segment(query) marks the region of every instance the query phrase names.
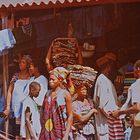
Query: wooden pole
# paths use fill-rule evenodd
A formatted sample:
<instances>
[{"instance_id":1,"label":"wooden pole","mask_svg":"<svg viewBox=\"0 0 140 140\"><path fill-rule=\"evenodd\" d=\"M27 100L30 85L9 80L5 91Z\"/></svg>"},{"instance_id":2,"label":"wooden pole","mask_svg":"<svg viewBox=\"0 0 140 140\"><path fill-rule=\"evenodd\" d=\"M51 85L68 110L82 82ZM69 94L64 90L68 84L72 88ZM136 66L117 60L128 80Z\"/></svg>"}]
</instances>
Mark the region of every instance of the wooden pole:
<instances>
[{"instance_id":1,"label":"wooden pole","mask_svg":"<svg viewBox=\"0 0 140 140\"><path fill-rule=\"evenodd\" d=\"M8 85L8 74L9 76L8 71L8 49L6 53L6 54L3 55L3 93L6 100L7 95ZM2 29L4 29L8 27L8 15L5 13L1 13L2 23ZM9 122L8 118L5 122L5 128L6 134L6 138L8 138L8 130Z\"/></svg>"}]
</instances>

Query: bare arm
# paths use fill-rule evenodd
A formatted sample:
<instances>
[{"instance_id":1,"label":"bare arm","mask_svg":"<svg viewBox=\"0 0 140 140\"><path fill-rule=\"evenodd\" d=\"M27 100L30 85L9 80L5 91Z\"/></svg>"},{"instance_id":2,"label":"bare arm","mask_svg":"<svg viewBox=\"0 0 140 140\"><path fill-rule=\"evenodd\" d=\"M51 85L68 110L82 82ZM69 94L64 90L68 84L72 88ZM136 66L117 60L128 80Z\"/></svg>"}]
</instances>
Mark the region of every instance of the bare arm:
<instances>
[{"instance_id":1,"label":"bare arm","mask_svg":"<svg viewBox=\"0 0 140 140\"><path fill-rule=\"evenodd\" d=\"M32 113L31 115L30 108L28 106L25 112L25 119L27 128L31 138L34 140L35 138L34 134L32 130L31 124L31 120L30 120Z\"/></svg>"},{"instance_id":2,"label":"bare arm","mask_svg":"<svg viewBox=\"0 0 140 140\"><path fill-rule=\"evenodd\" d=\"M113 112L112 111L112 116L117 117L124 114L128 115L133 114L140 112L140 104L139 103L135 103L135 104L132 105L134 106L127 108L129 109L121 110L117 110Z\"/></svg>"},{"instance_id":3,"label":"bare arm","mask_svg":"<svg viewBox=\"0 0 140 140\"><path fill-rule=\"evenodd\" d=\"M94 113L97 113L97 110L96 109L92 109L85 115L80 115L74 112L73 113L74 117L78 120L83 123L88 121Z\"/></svg>"},{"instance_id":4,"label":"bare arm","mask_svg":"<svg viewBox=\"0 0 140 140\"><path fill-rule=\"evenodd\" d=\"M66 95L66 101L67 113L68 117L67 121L66 130L65 134L62 140L67 140L69 135L70 130L73 122L73 118L72 105L72 101L71 96L69 92L67 92Z\"/></svg>"},{"instance_id":5,"label":"bare arm","mask_svg":"<svg viewBox=\"0 0 140 140\"><path fill-rule=\"evenodd\" d=\"M3 113L3 117L6 118L7 118L10 112L10 107L12 95L14 86L14 82L11 82L9 86L6 100L6 105L5 109Z\"/></svg>"},{"instance_id":6,"label":"bare arm","mask_svg":"<svg viewBox=\"0 0 140 140\"><path fill-rule=\"evenodd\" d=\"M51 45L46 56L45 61L47 68L47 69L49 72L52 68L52 66L50 62L51 58L52 45Z\"/></svg>"},{"instance_id":7,"label":"bare arm","mask_svg":"<svg viewBox=\"0 0 140 140\"><path fill-rule=\"evenodd\" d=\"M82 65L83 63L83 59L81 50L78 44L78 43L77 41L76 45L78 53L78 63Z\"/></svg>"}]
</instances>

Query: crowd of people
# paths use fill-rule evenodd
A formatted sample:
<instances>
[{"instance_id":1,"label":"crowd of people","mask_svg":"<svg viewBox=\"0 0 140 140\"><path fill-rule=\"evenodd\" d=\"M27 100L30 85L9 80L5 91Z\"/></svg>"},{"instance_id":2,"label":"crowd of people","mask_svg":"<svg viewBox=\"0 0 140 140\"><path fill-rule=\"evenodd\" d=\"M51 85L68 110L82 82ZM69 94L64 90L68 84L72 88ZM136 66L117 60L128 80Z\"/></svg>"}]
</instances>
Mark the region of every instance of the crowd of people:
<instances>
[{"instance_id":1,"label":"crowd of people","mask_svg":"<svg viewBox=\"0 0 140 140\"><path fill-rule=\"evenodd\" d=\"M48 57L47 54L46 62L49 74L49 77L45 77L41 72L40 67L40 62L31 58L29 55L23 55L19 61L19 72L13 75L9 85L8 92L4 108L0 115L4 120L9 119L9 138L19 140L21 139L26 140L139 140L140 138L140 89L140 60L137 60L134 65L134 75L137 79L128 89L128 94L127 99L124 105L120 105L114 84L115 78L115 72L117 71L116 64L117 56L111 52L109 52L95 61L98 68L98 72L91 68L86 66L82 66L82 61L80 56L80 66L78 63L70 65L58 65L56 57ZM126 125L127 117L132 120L130 126ZM51 62L51 58L54 58L56 65L50 66ZM128 128L133 131L127 132ZM60 45L57 41L55 45ZM73 49L69 45L68 48ZM66 57L69 57L68 53ZM129 133L129 136L125 135Z\"/></svg>"}]
</instances>

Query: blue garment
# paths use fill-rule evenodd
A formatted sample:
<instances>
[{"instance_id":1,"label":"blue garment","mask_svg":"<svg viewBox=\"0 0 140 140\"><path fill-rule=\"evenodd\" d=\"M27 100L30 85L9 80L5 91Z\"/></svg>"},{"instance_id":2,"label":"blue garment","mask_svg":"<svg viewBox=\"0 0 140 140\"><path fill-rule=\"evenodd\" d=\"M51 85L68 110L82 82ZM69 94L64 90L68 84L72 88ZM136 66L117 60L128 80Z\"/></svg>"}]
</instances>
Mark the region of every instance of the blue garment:
<instances>
[{"instance_id":1,"label":"blue garment","mask_svg":"<svg viewBox=\"0 0 140 140\"><path fill-rule=\"evenodd\" d=\"M128 127L125 131L124 134L125 132L125 140L130 140L131 135L132 131L132 128Z\"/></svg>"},{"instance_id":2,"label":"blue garment","mask_svg":"<svg viewBox=\"0 0 140 140\"><path fill-rule=\"evenodd\" d=\"M13 34L10 29L3 29L5 30L1 30L0 33L0 51L4 51L2 50L13 47L16 42L15 38L14 38Z\"/></svg>"},{"instance_id":3,"label":"blue garment","mask_svg":"<svg viewBox=\"0 0 140 140\"><path fill-rule=\"evenodd\" d=\"M4 96L2 94L2 88L0 86L0 112L3 112L4 108ZM4 118L0 118L0 130L4 130Z\"/></svg>"},{"instance_id":4,"label":"blue garment","mask_svg":"<svg viewBox=\"0 0 140 140\"><path fill-rule=\"evenodd\" d=\"M29 80L24 80L18 79L14 84L14 86L12 98L12 110L14 113L14 117L18 118L21 117L22 107L22 102L26 97L28 93L28 92L29 91L25 92L27 87L28 87L28 84Z\"/></svg>"}]
</instances>

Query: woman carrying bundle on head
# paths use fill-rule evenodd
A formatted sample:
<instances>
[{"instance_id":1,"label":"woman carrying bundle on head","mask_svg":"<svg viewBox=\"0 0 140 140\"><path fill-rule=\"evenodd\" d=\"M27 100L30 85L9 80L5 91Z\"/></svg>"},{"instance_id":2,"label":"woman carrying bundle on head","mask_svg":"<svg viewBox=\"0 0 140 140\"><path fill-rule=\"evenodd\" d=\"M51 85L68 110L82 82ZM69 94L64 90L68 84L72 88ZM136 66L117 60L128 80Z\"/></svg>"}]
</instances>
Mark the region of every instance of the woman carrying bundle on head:
<instances>
[{"instance_id":1,"label":"woman carrying bundle on head","mask_svg":"<svg viewBox=\"0 0 140 140\"><path fill-rule=\"evenodd\" d=\"M74 120L73 127L74 140L95 140L95 132L94 117L94 113L97 113L97 111L94 107L93 103L88 97L88 88L92 87L93 84L96 77L96 71L93 69L89 67L85 67L78 65L72 65L74 66L69 66L69 69L71 73L71 78L75 87L75 99L72 104Z\"/></svg>"},{"instance_id":2,"label":"woman carrying bundle on head","mask_svg":"<svg viewBox=\"0 0 140 140\"><path fill-rule=\"evenodd\" d=\"M78 42L76 38L74 36L74 32L71 22L68 26L68 33L66 38L57 38L54 40L53 41L50 47L49 48L48 52L46 56L45 63L46 61L47 70L49 71L56 67L62 67L67 68L68 65L81 64L83 63L83 60L81 50L78 44Z\"/></svg>"}]
</instances>

